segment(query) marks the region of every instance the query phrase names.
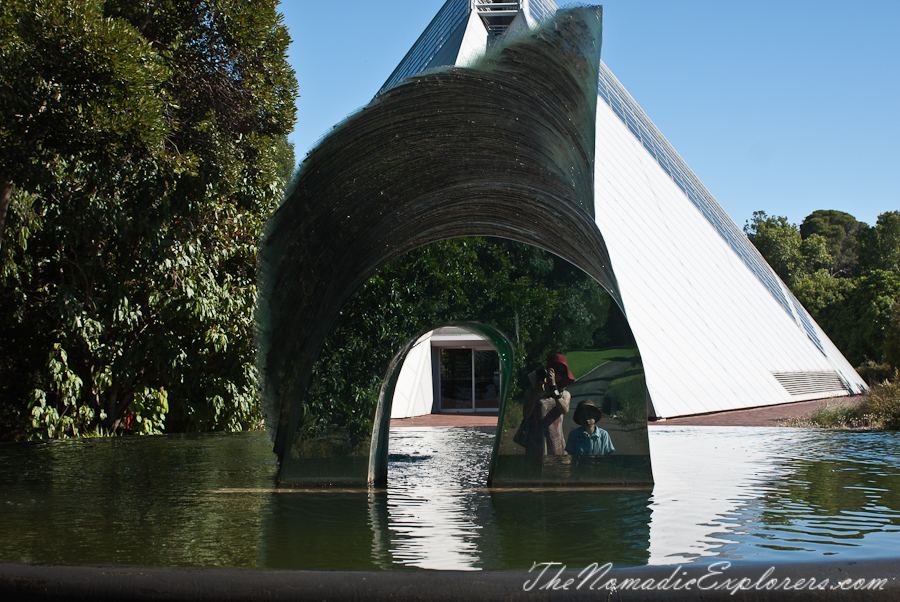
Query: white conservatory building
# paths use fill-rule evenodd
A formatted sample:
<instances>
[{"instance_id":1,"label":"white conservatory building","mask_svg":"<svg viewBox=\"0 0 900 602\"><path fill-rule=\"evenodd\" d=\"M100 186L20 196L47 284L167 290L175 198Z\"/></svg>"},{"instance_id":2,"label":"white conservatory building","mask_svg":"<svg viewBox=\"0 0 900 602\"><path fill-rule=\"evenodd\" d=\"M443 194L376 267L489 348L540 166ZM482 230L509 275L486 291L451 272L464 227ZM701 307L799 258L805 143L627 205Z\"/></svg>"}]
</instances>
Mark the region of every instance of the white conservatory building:
<instances>
[{"instance_id":1,"label":"white conservatory building","mask_svg":"<svg viewBox=\"0 0 900 602\"><path fill-rule=\"evenodd\" d=\"M624 311L640 351L646 373L649 417L658 419L854 394L866 390L865 383L605 65L599 71L594 167L594 217L608 250ZM463 330L436 330L420 340L403 367L390 416L405 417L435 412L496 412L499 371L488 344ZM388 90L405 78L442 65L466 66L498 36L520 27L534 27L557 10L551 0L522 0L510 2L448 0L381 90Z\"/></svg>"}]
</instances>

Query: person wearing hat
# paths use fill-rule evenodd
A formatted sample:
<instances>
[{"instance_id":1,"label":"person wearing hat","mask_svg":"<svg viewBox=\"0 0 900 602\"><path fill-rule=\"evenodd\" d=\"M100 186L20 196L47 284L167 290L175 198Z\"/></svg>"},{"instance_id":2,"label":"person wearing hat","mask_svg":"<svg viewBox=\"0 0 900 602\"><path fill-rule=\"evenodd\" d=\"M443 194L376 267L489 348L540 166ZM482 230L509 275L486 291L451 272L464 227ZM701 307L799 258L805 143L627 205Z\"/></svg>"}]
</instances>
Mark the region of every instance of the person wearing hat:
<instances>
[{"instance_id":1,"label":"person wearing hat","mask_svg":"<svg viewBox=\"0 0 900 602\"><path fill-rule=\"evenodd\" d=\"M533 378L531 391L526 394L523 409L523 421L528 425L524 443L526 455L565 455L565 441L562 429L563 416L570 410L571 394L563 389L576 381L568 367L566 357L561 354L553 354L548 357L545 368L528 376Z\"/></svg>"},{"instance_id":2,"label":"person wearing hat","mask_svg":"<svg viewBox=\"0 0 900 602\"><path fill-rule=\"evenodd\" d=\"M571 431L565 449L570 455L605 455L616 452L607 431L596 426L602 416L601 410L590 399L579 402L575 410L574 421L581 426Z\"/></svg>"}]
</instances>

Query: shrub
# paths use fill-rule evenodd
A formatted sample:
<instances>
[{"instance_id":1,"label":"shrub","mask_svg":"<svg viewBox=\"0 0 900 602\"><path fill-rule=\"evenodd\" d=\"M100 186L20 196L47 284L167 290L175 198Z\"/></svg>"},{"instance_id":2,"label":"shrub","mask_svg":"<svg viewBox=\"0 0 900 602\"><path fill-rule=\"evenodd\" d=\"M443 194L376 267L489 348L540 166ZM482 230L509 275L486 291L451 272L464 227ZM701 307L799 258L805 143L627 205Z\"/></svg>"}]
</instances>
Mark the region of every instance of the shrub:
<instances>
[{"instance_id":1,"label":"shrub","mask_svg":"<svg viewBox=\"0 0 900 602\"><path fill-rule=\"evenodd\" d=\"M889 380L893 374L893 370L888 363L877 363L871 360L868 360L857 368L858 373L867 383L874 384Z\"/></svg>"},{"instance_id":2,"label":"shrub","mask_svg":"<svg viewBox=\"0 0 900 602\"><path fill-rule=\"evenodd\" d=\"M646 424L646 386L642 370L641 373L623 377L612 381L605 394L606 397L615 397L618 401L618 407L617 416L624 426L632 424Z\"/></svg>"},{"instance_id":3,"label":"shrub","mask_svg":"<svg viewBox=\"0 0 900 602\"><path fill-rule=\"evenodd\" d=\"M884 380L881 384L873 386L870 390L867 397L860 406L862 413L874 415L881 424L882 428L886 430L900 430L900 375L895 371L893 380Z\"/></svg>"},{"instance_id":4,"label":"shrub","mask_svg":"<svg viewBox=\"0 0 900 602\"><path fill-rule=\"evenodd\" d=\"M861 424L864 414L858 406L848 405L842 402L838 401L829 400L819 409L810 416L808 420L818 426L833 428L858 428Z\"/></svg>"}]
</instances>

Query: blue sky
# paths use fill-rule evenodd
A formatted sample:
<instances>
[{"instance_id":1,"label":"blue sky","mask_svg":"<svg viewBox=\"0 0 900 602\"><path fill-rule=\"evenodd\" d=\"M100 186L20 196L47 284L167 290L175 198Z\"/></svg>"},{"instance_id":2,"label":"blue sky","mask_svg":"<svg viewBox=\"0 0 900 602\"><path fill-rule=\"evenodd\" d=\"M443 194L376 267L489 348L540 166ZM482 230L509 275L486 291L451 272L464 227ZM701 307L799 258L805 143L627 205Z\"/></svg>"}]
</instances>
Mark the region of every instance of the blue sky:
<instances>
[{"instance_id":1,"label":"blue sky","mask_svg":"<svg viewBox=\"0 0 900 602\"><path fill-rule=\"evenodd\" d=\"M604 3L604 35L601 57L733 219L742 227L756 209L787 217L797 224L814 209L839 209L873 225L879 213L900 208L900 2L865 0L854 2L795 0L743 2L716 0L610 0ZM345 0L341 2L287 0L280 5L292 37L290 59L301 85L294 142L298 160L333 126L368 103L441 6L444 0Z\"/></svg>"}]
</instances>

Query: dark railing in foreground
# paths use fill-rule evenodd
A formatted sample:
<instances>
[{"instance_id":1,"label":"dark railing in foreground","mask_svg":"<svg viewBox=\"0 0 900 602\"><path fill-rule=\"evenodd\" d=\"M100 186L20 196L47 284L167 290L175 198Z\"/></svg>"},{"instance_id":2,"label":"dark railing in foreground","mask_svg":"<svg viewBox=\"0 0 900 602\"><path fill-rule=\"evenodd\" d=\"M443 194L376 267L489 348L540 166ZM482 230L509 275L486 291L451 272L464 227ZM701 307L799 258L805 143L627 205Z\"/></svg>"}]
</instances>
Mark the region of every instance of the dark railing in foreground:
<instances>
[{"instance_id":1,"label":"dark railing in foreground","mask_svg":"<svg viewBox=\"0 0 900 602\"><path fill-rule=\"evenodd\" d=\"M707 565L651 566L631 568L592 567L576 570L549 563L537 564L531 572L452 572L430 571L371 572L331 572L256 569L49 565L0 562L0 600L171 600L357 601L362 600L408 601L473 600L760 600L900 600L900 558L886 560L767 564L729 564L722 562Z\"/></svg>"}]
</instances>

